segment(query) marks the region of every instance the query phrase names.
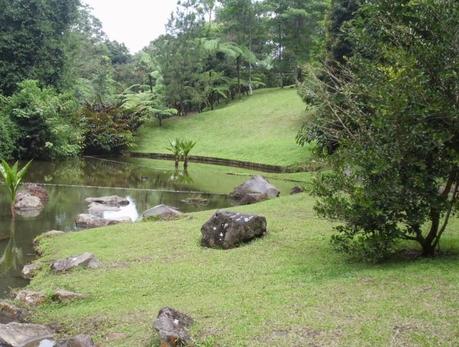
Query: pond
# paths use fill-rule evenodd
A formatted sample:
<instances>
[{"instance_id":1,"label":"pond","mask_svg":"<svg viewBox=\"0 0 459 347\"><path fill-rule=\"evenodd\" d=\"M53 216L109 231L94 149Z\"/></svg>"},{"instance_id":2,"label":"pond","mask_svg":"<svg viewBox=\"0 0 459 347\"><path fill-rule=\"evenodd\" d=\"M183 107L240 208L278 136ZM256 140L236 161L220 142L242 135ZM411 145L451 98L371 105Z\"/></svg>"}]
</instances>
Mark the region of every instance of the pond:
<instances>
[{"instance_id":1,"label":"pond","mask_svg":"<svg viewBox=\"0 0 459 347\"><path fill-rule=\"evenodd\" d=\"M21 268L35 258L32 245L33 239L40 234L52 230L60 230L68 232L76 231L75 220L78 214L87 212L88 205L84 200L89 197L97 197L111 195L117 195L130 198L129 214L134 220L144 211L159 204L166 204L176 207L184 212L193 212L203 210L222 208L232 206L227 194L235 187L248 179L253 172L246 170L193 163L185 174L184 170L175 171L173 162L144 159L117 159L85 158L61 162L33 162L25 181L44 184L49 196L49 202L39 216L17 217L14 235L10 235L11 222L5 187L0 186L0 298L8 295L11 289L24 286L28 283L20 277ZM282 180L269 180L281 190L281 194L287 194L296 183Z\"/></svg>"}]
</instances>

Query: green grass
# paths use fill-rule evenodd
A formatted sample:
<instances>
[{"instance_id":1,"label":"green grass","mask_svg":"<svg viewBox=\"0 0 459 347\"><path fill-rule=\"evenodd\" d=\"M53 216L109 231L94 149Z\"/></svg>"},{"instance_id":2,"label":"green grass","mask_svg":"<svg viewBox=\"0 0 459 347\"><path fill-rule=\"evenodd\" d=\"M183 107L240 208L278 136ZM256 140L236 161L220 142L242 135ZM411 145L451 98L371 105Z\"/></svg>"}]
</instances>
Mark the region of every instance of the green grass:
<instances>
[{"instance_id":1,"label":"green grass","mask_svg":"<svg viewBox=\"0 0 459 347\"><path fill-rule=\"evenodd\" d=\"M32 281L31 288L47 291L63 288L90 295L88 299L67 305L47 304L37 309L33 317L37 322L60 323L65 334L87 333L93 335L101 346L150 346L158 343L151 326L157 311L164 306L172 306L191 315L196 321L192 334L201 346L459 346L459 255L450 251L459 248L458 219L453 220L442 246L447 255L434 259L407 260L399 259L379 266L352 262L330 250L329 241L332 224L315 217L312 210L313 199L304 194L276 199L255 205L233 208L239 211L258 213L267 217L270 232L266 237L236 249L226 251L205 249L199 246L200 226L212 215L212 211L196 213L183 220L122 225L70 234L43 241L44 262L89 251L97 255L104 264L103 268L95 270L82 270L62 275L54 275L45 271ZM126 337L115 341L105 340L110 333L123 333Z\"/></svg>"},{"instance_id":2,"label":"green grass","mask_svg":"<svg viewBox=\"0 0 459 347\"><path fill-rule=\"evenodd\" d=\"M188 116L183 118L175 118L165 121L161 129L155 123L145 126L139 132L137 151L146 152L167 153L168 139L179 138L194 139L197 143L191 154L237 160L249 161L258 163L287 166L303 163L310 159L310 147L302 148L295 143L295 137L305 118L304 104L297 94L296 89L286 89L269 89L259 90L252 96L230 104L217 110Z\"/></svg>"}]
</instances>

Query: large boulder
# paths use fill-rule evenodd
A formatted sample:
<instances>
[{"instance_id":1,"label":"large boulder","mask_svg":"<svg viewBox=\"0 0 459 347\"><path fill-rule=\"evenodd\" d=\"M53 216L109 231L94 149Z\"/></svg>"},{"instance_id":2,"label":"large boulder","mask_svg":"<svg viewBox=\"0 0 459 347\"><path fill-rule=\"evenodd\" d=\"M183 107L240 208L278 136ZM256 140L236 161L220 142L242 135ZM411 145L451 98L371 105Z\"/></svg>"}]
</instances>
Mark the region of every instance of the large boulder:
<instances>
[{"instance_id":1,"label":"large boulder","mask_svg":"<svg viewBox=\"0 0 459 347\"><path fill-rule=\"evenodd\" d=\"M273 198L280 196L280 191L274 186L267 181L264 177L258 175L253 177L234 189L234 190L230 195L231 198L241 204L250 204Z\"/></svg>"},{"instance_id":2,"label":"large boulder","mask_svg":"<svg viewBox=\"0 0 459 347\"><path fill-rule=\"evenodd\" d=\"M187 345L191 339L189 335L188 330L193 323L193 319L187 315L180 312L172 308L166 307L160 310L158 315L153 324L154 329L159 333L162 347L175 347Z\"/></svg>"},{"instance_id":3,"label":"large boulder","mask_svg":"<svg viewBox=\"0 0 459 347\"><path fill-rule=\"evenodd\" d=\"M81 229L85 229L96 228L122 223L126 223L131 222L131 219L127 217L125 219L115 220L111 220L100 217L96 215L88 214L79 214L75 222L77 227Z\"/></svg>"},{"instance_id":4,"label":"large boulder","mask_svg":"<svg viewBox=\"0 0 459 347\"><path fill-rule=\"evenodd\" d=\"M5 324L13 322L23 322L25 318L26 314L27 313L23 310L17 307L12 304L5 301L0 301L0 324Z\"/></svg>"},{"instance_id":5,"label":"large boulder","mask_svg":"<svg viewBox=\"0 0 459 347\"><path fill-rule=\"evenodd\" d=\"M167 220L171 220L179 218L183 215L180 211L173 207L162 204L157 206L156 206L146 211L142 214L143 219L154 219Z\"/></svg>"},{"instance_id":6,"label":"large boulder","mask_svg":"<svg viewBox=\"0 0 459 347\"><path fill-rule=\"evenodd\" d=\"M38 346L41 341L47 340L53 338L54 332L48 327L43 325L33 324L26 324L13 322L8 324L0 324L0 346L11 347L33 347Z\"/></svg>"},{"instance_id":7,"label":"large boulder","mask_svg":"<svg viewBox=\"0 0 459 347\"><path fill-rule=\"evenodd\" d=\"M267 232L267 222L265 217L256 215L251 215L225 211L218 211L203 225L201 231L202 235L201 244L206 247L213 248L219 248L228 249L236 247L242 243L247 242L255 238L264 236Z\"/></svg>"},{"instance_id":8,"label":"large boulder","mask_svg":"<svg viewBox=\"0 0 459 347\"><path fill-rule=\"evenodd\" d=\"M74 256L59 260L55 262L51 265L51 269L55 272L59 273L66 272L75 268L80 267L94 269L98 268L102 265L98 260L93 254L89 253L85 253L78 256Z\"/></svg>"},{"instance_id":9,"label":"large boulder","mask_svg":"<svg viewBox=\"0 0 459 347\"><path fill-rule=\"evenodd\" d=\"M85 201L91 204L91 203L100 204L113 207L117 207L126 206L130 204L130 201L126 198L121 197L117 196L106 196L104 197L92 197L85 199Z\"/></svg>"}]
</instances>

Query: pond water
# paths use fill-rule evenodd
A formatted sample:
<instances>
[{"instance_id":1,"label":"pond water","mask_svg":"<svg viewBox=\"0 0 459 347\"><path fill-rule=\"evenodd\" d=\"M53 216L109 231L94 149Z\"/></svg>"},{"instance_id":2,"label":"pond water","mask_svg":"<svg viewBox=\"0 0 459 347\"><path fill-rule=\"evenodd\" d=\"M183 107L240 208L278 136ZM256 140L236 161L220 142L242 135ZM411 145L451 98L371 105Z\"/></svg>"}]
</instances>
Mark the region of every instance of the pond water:
<instances>
[{"instance_id":1,"label":"pond water","mask_svg":"<svg viewBox=\"0 0 459 347\"><path fill-rule=\"evenodd\" d=\"M122 212L135 221L146 210L159 204L166 204L176 207L184 212L191 212L232 206L227 194L235 187L249 178L251 171L210 165L192 164L187 172L176 171L172 162L142 159L121 159L111 160L96 158L81 159L61 162L33 162L25 181L44 184L49 196L49 202L39 216L17 216L14 235L10 234L11 221L5 187L0 186L0 298L8 295L11 289L24 286L28 283L20 277L21 268L35 258L32 246L33 239L40 234L52 230L60 230L68 232L76 232L75 219L78 214L86 212L88 207L85 198L116 195L128 198L132 203ZM280 180L269 180L281 190L281 194L286 194L296 183ZM234 171L243 175L233 175Z\"/></svg>"}]
</instances>

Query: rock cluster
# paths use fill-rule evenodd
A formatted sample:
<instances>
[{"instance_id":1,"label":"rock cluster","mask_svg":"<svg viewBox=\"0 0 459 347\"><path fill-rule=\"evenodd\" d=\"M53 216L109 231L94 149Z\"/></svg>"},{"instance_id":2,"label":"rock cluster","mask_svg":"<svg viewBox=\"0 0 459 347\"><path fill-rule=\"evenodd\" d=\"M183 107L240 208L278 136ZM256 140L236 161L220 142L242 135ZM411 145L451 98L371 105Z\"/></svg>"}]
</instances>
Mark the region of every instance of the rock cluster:
<instances>
[{"instance_id":1,"label":"rock cluster","mask_svg":"<svg viewBox=\"0 0 459 347\"><path fill-rule=\"evenodd\" d=\"M89 204L88 213L80 214L75 221L78 228L82 229L97 228L115 224L131 222L131 220L128 216L115 219L111 219L105 218L105 212L120 212L122 208L128 206L131 202L126 198L115 196L107 196L103 197L91 197L84 200Z\"/></svg>"}]
</instances>

